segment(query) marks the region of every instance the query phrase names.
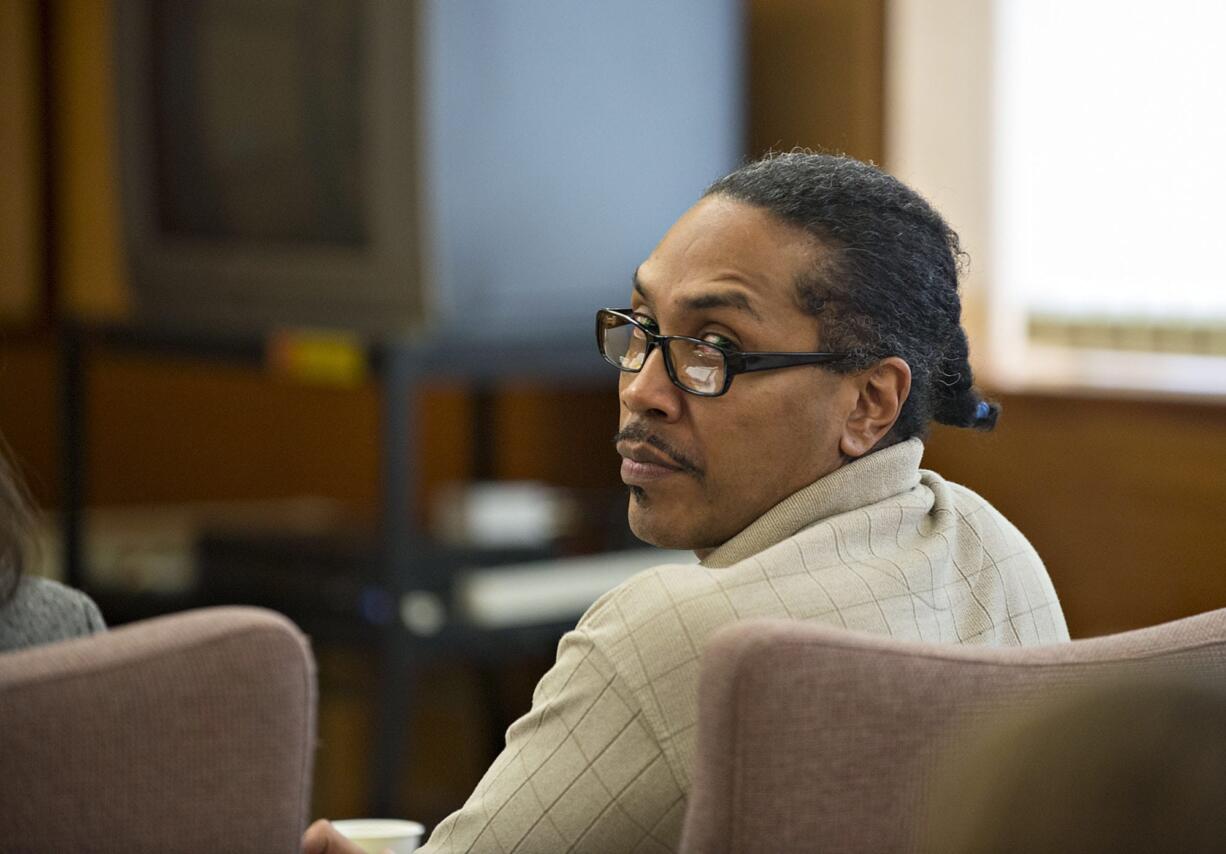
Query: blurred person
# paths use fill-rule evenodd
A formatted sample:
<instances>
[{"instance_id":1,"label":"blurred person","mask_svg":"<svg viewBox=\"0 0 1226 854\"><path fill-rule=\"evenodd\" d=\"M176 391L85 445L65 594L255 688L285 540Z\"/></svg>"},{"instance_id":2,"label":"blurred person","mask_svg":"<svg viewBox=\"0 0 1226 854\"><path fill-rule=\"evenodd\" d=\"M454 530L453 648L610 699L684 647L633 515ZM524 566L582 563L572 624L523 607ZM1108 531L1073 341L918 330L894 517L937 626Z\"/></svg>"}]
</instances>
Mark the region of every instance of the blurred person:
<instances>
[{"instance_id":1,"label":"blurred person","mask_svg":"<svg viewBox=\"0 0 1226 854\"><path fill-rule=\"evenodd\" d=\"M966 739L966 754L950 762L938 776L922 848L937 854L1075 851L1096 854L1136 851L1193 853L1226 851L1226 820L1221 809L1226 800L1226 691L1219 685L1174 680L1152 685L1127 681L1086 690L996 722Z\"/></svg>"},{"instance_id":2,"label":"blurred person","mask_svg":"<svg viewBox=\"0 0 1226 854\"><path fill-rule=\"evenodd\" d=\"M700 565L662 566L640 574L601 597L559 644L556 663L536 687L531 710L508 730L506 746L463 807L438 826L423 851L668 851L678 846L695 747L697 685L704 642L715 630L738 619L769 616L810 620L930 642L1036 645L1069 639L1065 621L1045 567L1024 536L982 497L919 466L929 422L989 431L1000 411L975 390L960 313L958 237L919 195L873 166L842 157L794 152L751 163L716 182L674 225L634 275L631 307L597 312L598 347L620 374L617 444L633 533L650 544L695 550ZM306 851L352 851L324 821L303 837Z\"/></svg>"},{"instance_id":3,"label":"blurred person","mask_svg":"<svg viewBox=\"0 0 1226 854\"><path fill-rule=\"evenodd\" d=\"M97 607L88 596L49 579L27 576L25 570L31 550L31 534L34 519L29 496L20 475L10 461L7 447L0 437L0 653L102 631L106 626Z\"/></svg>"}]
</instances>

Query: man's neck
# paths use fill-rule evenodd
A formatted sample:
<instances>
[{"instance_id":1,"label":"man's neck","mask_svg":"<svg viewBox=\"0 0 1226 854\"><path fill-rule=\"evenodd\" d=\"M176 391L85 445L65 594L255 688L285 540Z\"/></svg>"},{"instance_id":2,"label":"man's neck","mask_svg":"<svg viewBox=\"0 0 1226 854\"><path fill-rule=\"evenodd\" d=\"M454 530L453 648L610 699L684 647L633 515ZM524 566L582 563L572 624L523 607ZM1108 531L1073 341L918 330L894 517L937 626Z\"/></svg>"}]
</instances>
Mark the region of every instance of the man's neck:
<instances>
[{"instance_id":1,"label":"man's neck","mask_svg":"<svg viewBox=\"0 0 1226 854\"><path fill-rule=\"evenodd\" d=\"M773 545L824 518L871 504L911 488L919 483L919 465L923 450L922 443L917 437L867 454L850 464L837 467L808 486L785 498L736 535L716 548L694 550L703 565L712 568L722 568L745 559Z\"/></svg>"}]
</instances>

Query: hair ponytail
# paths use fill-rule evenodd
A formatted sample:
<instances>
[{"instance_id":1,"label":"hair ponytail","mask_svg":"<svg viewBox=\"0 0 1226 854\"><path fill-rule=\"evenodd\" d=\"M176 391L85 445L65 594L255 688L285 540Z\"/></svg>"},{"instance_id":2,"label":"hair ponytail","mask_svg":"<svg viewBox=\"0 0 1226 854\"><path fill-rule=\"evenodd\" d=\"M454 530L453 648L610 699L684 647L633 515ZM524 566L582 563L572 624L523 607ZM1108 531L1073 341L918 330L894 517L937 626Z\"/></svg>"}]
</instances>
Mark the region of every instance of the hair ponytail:
<instances>
[{"instance_id":1,"label":"hair ponytail","mask_svg":"<svg viewBox=\"0 0 1226 854\"><path fill-rule=\"evenodd\" d=\"M939 371L932 384L933 398L933 420L946 425L988 431L993 430L1000 412L999 404L986 400L974 386L972 372L968 359L968 345L965 333L960 325L956 325Z\"/></svg>"}]
</instances>

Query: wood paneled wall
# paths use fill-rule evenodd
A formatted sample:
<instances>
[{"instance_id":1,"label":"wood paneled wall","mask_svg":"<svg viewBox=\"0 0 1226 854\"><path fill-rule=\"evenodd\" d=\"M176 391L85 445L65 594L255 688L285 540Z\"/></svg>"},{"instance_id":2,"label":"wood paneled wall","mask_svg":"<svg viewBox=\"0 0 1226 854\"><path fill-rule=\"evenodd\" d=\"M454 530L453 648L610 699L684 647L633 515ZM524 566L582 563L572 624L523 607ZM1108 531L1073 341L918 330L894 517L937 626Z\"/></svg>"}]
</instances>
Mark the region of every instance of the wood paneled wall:
<instances>
[{"instance_id":1,"label":"wood paneled wall","mask_svg":"<svg viewBox=\"0 0 1226 854\"><path fill-rule=\"evenodd\" d=\"M74 316L97 319L123 318L131 303L125 281L117 173L118 154L113 77L114 60L112 22L113 12L110 0L83 3L72 0L48 0L52 25L51 62L55 138L53 146L56 195L56 227L58 231L56 297L60 309Z\"/></svg>"},{"instance_id":2,"label":"wood paneled wall","mask_svg":"<svg viewBox=\"0 0 1226 854\"><path fill-rule=\"evenodd\" d=\"M43 263L41 252L43 163L40 155L39 118L40 65L37 50L39 23L38 6L25 0L0 0L0 175L0 323L25 323L35 319L41 306Z\"/></svg>"},{"instance_id":3,"label":"wood paneled wall","mask_svg":"<svg viewBox=\"0 0 1226 854\"><path fill-rule=\"evenodd\" d=\"M104 505L273 498L309 495L335 499L356 518L375 518L379 483L379 392L373 383L352 388L306 385L283 380L257 369L182 358L172 359L99 353L88 371L86 472L91 502ZM617 410L612 377L608 390L555 389L525 384L496 389L487 427L493 445L492 476L499 479L529 479L575 488L615 487L619 482L610 438L616 428ZM0 347L0 426L31 483L35 498L50 508L59 504L59 475L55 338L45 334L13 337ZM443 483L470 478L474 459L473 399L468 389L452 383L429 386L418 403L417 421L420 434L418 506L427 507L431 493Z\"/></svg>"},{"instance_id":4,"label":"wood paneled wall","mask_svg":"<svg viewBox=\"0 0 1226 854\"><path fill-rule=\"evenodd\" d=\"M785 151L797 146L837 152L880 163L883 155L884 137L883 87L884 79L885 0L750 0L748 18L749 151L755 157L771 150Z\"/></svg>"}]
</instances>

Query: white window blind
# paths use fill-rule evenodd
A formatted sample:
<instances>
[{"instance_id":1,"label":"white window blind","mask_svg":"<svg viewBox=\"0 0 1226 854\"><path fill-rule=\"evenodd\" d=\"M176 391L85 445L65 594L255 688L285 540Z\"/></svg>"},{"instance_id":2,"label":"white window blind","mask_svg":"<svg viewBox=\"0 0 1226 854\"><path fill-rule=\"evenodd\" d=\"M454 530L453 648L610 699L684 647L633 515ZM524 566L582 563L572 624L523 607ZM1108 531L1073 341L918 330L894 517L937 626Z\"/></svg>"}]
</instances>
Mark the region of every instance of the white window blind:
<instances>
[{"instance_id":1,"label":"white window blind","mask_svg":"<svg viewBox=\"0 0 1226 854\"><path fill-rule=\"evenodd\" d=\"M992 287L1005 296L999 303L1025 315L1027 337L1032 343L1092 349L1226 356L1226 89L1226 3L1173 0L1161 4L1102 0L996 0L993 12L992 123Z\"/></svg>"}]
</instances>

